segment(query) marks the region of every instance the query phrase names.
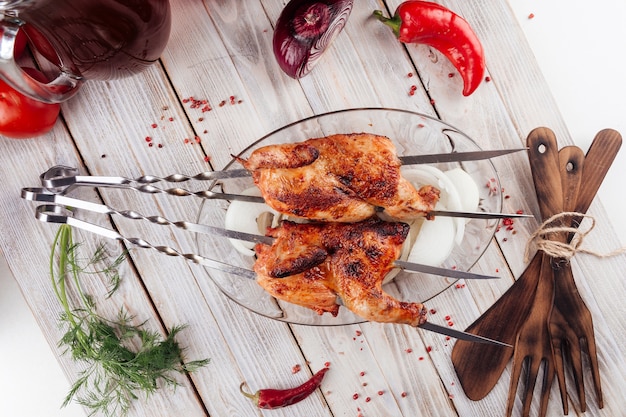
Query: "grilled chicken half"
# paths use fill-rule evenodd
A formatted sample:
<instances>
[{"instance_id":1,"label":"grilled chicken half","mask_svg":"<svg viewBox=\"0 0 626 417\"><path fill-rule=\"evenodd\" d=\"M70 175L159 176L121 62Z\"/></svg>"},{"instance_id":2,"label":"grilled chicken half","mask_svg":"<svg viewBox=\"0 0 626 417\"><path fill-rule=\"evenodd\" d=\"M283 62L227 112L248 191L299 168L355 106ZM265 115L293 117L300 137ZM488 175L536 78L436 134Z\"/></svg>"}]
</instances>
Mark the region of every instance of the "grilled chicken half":
<instances>
[{"instance_id":1,"label":"grilled chicken half","mask_svg":"<svg viewBox=\"0 0 626 417\"><path fill-rule=\"evenodd\" d=\"M327 311L336 317L339 308L337 297L341 299L342 304L357 315L369 321L399 323L417 326L425 322L426 310L423 304L400 301L383 291L382 284L384 278L393 267L393 262L400 257L402 245L408 234L409 226L401 222L388 222L373 218L355 223L298 223L283 221L279 227L268 229L268 235L275 238L273 245L259 244L255 247L257 258L254 269L257 274L257 282L269 293L276 298L312 309L320 315Z\"/></svg>"},{"instance_id":2,"label":"grilled chicken half","mask_svg":"<svg viewBox=\"0 0 626 417\"><path fill-rule=\"evenodd\" d=\"M395 219L409 219L423 216L433 209L439 198L439 190L432 186L424 186L418 190L409 182L402 177L400 171L401 163L397 156L395 147L389 138L366 133L339 134L292 144L269 145L255 150L247 160L239 158L239 162L252 173L253 178L267 204L279 212L301 218L332 222L355 222L369 218L381 209Z\"/></svg>"}]
</instances>

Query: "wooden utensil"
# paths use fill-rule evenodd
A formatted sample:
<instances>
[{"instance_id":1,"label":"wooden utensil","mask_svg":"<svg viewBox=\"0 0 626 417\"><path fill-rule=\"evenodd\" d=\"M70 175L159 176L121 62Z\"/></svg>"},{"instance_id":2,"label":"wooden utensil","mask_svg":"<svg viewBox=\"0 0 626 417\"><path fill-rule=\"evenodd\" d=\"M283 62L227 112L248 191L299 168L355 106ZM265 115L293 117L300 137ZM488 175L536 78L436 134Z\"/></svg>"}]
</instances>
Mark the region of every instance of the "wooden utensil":
<instances>
[{"instance_id":1,"label":"wooden utensil","mask_svg":"<svg viewBox=\"0 0 626 417\"><path fill-rule=\"evenodd\" d=\"M539 417L545 417L550 392L555 372L555 365L550 330L548 325L551 315L554 297L554 277L553 264L555 260L543 252L540 276L530 312L519 330L514 349L513 366L506 411L506 416L511 417L518 385L524 365L527 365L526 383L522 397L522 417L529 417L533 393L540 367L543 363L543 382L540 393L540 402ZM570 152L570 149L564 149L563 156L558 150L558 145L553 132L547 129L535 129L528 137L529 156L535 188L543 221L547 221L551 217L562 212L565 198L569 201L575 200L582 172L583 152ZM565 242L567 237L566 233L556 233L549 238ZM562 222L556 221L553 226L558 227ZM564 192L572 193L565 197ZM561 158L566 159L562 165ZM561 178L567 176L567 181Z\"/></svg>"},{"instance_id":2,"label":"wooden utensil","mask_svg":"<svg viewBox=\"0 0 626 417\"><path fill-rule=\"evenodd\" d=\"M511 417L515 401L518 385L523 369L526 368L525 383L522 395L522 417L529 417L534 389L540 367L543 365L544 374L542 380L539 417L545 417L550 390L555 374L555 367L550 334L548 324L552 309L554 294L554 276L551 264L551 258L544 253L541 258L541 268L538 283L529 314L520 327L514 347L513 364L506 408L506 416Z\"/></svg>"},{"instance_id":3,"label":"wooden utensil","mask_svg":"<svg viewBox=\"0 0 626 417\"><path fill-rule=\"evenodd\" d=\"M541 255L536 253L527 267L514 284L484 313L465 330L469 333L479 334L511 344L515 344L515 339L521 325L528 314L537 284L541 267ZM495 386L513 353L513 348L482 345L457 341L452 352L451 359L462 387L467 397L473 400L479 400L485 397ZM586 168L583 172L583 179L579 191L580 197L577 201L576 211L582 213L587 211L621 145L621 136L616 130L606 129L599 132L594 139L585 157Z\"/></svg>"},{"instance_id":4,"label":"wooden utensil","mask_svg":"<svg viewBox=\"0 0 626 417\"><path fill-rule=\"evenodd\" d=\"M581 411L586 411L586 403L582 365L582 356L583 346L586 346L594 384L598 407L603 408L603 400L592 316L581 297L576 286L570 265L568 264L555 271L555 301L550 322L550 330L553 339L552 343L555 356L555 369L558 380L564 414L568 414L568 405L565 378L564 359L569 359L574 371L574 379L579 400ZM582 175L586 178L588 171L597 170L599 166L610 166L621 145L622 139L618 132L608 130L601 132L603 141L594 140L592 148L597 147L598 151L590 149L589 153L598 154L606 159L593 161L599 165L584 165ZM581 182L578 197L575 202L569 201L564 201L564 211L580 212L593 199L593 195L596 185L588 182ZM581 219L574 219L574 226L578 225ZM564 178L564 187L568 178Z\"/></svg>"},{"instance_id":5,"label":"wooden utensil","mask_svg":"<svg viewBox=\"0 0 626 417\"><path fill-rule=\"evenodd\" d=\"M569 337L576 337L571 332L567 331L567 323L559 309L553 305L553 310L551 315L549 324L554 355L554 363L555 371L559 385L563 410L566 416L568 413L568 405L564 371L563 354L564 345L561 342ZM582 154L580 148L573 146L569 146L564 148L559 152L562 178L562 190L571 190L567 193L577 197L575 198L564 198L564 211L574 211L578 200L578 196L581 185L581 175L569 175L572 171L569 166L572 162L570 156L571 153ZM580 196L582 202L583 196Z\"/></svg>"}]
</instances>

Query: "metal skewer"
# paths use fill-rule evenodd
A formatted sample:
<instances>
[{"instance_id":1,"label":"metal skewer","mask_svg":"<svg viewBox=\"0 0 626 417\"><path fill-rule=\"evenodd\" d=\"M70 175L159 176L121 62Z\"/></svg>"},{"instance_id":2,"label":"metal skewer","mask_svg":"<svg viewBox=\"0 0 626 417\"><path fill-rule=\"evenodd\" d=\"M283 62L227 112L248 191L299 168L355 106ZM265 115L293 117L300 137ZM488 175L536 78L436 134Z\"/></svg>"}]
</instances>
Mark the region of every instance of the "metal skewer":
<instances>
[{"instance_id":1,"label":"metal skewer","mask_svg":"<svg viewBox=\"0 0 626 417\"><path fill-rule=\"evenodd\" d=\"M184 221L173 221L161 216L147 216L132 210L117 210L108 206L62 195L52 193L42 188L23 188L21 194L22 198L27 200L54 204L66 209L70 207L76 209L80 209L102 214L115 214L133 220L144 220L159 225L174 226L191 232L224 237L256 243L271 245L274 241L273 237L231 230L223 228ZM455 279L499 279L499 277L419 264L396 260L394 265L403 269ZM106 229L102 230L97 226L82 221L80 227L95 230L88 230L102 235ZM142 247L157 248L138 238L127 239L117 235L114 239L121 239L136 244L134 240L140 240L148 246L138 245ZM38 219L47 221L62 222L60 215L56 214L56 218L49 215L45 220L38 213ZM171 255L176 250L159 246L166 253ZM108 231L105 236L112 238L111 234L116 232ZM71 221L79 221L73 217ZM68 209L67 214L72 214Z\"/></svg>"},{"instance_id":2,"label":"metal skewer","mask_svg":"<svg viewBox=\"0 0 626 417\"><path fill-rule=\"evenodd\" d=\"M140 238L127 238L115 231L74 218L71 211L61 206L53 204L40 205L36 209L36 218L41 221L49 223L65 224L111 239L123 241L142 248L152 249L169 256L178 256L200 265L250 279L256 279L256 273L251 270L231 265L192 253L183 253L167 246L154 245ZM512 347L505 343L499 341L453 329L428 322L426 322L416 327L463 340L480 343L494 344L508 347ZM340 304L342 300L338 300Z\"/></svg>"},{"instance_id":3,"label":"metal skewer","mask_svg":"<svg viewBox=\"0 0 626 417\"><path fill-rule=\"evenodd\" d=\"M240 276L250 279L256 279L256 273L251 270L231 265L195 254L189 253L182 253L168 246L154 245L140 238L132 237L126 237L113 230L87 222L74 218L71 211L61 206L52 204L38 206L36 210L36 218L42 222L62 224L66 224L110 239L124 241L138 247L156 250L158 252L170 256L179 256L187 260L204 266Z\"/></svg>"},{"instance_id":4,"label":"metal skewer","mask_svg":"<svg viewBox=\"0 0 626 417\"><path fill-rule=\"evenodd\" d=\"M61 166L55 166L41 176L43 187L50 189L66 188L78 185L105 186L128 186L132 188L141 188L141 186L163 182L177 183L191 181L208 181L244 177L248 177L252 175L247 169L237 169L217 171L207 171L191 176L176 173L162 177L150 175L145 175L134 178L129 178L118 176L81 176L76 168ZM402 156L398 157L404 165L424 164L467 161L488 159L521 151L527 151L528 148L515 148L511 149L471 151L467 152L452 152L435 154ZM157 188L145 187L146 192L161 192Z\"/></svg>"},{"instance_id":5,"label":"metal skewer","mask_svg":"<svg viewBox=\"0 0 626 417\"><path fill-rule=\"evenodd\" d=\"M113 176L80 176L76 168L64 166L54 166L40 176L43 187L53 193L64 195L76 186L106 187L128 189L151 194L163 193L179 197L193 196L205 199L215 199L234 200L265 204L263 197L249 195L214 192L209 190L193 191L178 187L165 189L154 186L149 183L164 180L153 176L145 176L135 179ZM533 215L514 213L472 212L466 212L442 210L432 210L427 214L434 216L456 217L475 219L529 218ZM178 173L165 178L178 179L182 182L192 178L200 177L204 178L212 173L208 172L192 177L185 177Z\"/></svg>"}]
</instances>

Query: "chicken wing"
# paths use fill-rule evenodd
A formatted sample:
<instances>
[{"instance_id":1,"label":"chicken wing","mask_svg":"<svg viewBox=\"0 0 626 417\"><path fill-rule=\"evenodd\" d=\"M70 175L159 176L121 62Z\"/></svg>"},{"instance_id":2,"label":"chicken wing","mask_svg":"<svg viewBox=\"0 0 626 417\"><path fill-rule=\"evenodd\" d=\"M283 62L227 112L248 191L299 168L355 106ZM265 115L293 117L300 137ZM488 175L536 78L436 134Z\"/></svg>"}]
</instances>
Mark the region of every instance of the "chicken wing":
<instances>
[{"instance_id":1,"label":"chicken wing","mask_svg":"<svg viewBox=\"0 0 626 417\"><path fill-rule=\"evenodd\" d=\"M339 308L337 296L344 306L359 316L371 321L401 323L417 326L425 322L426 308L420 303L403 302L392 297L382 289L383 279L393 267L393 262L400 256L402 245L408 234L409 225L399 222L387 222L377 219L370 219L356 223L296 223L284 220L279 227L268 229L268 235L276 238L272 245L256 244L257 259L254 268L257 275L257 282L269 293L277 298L312 309L319 314L328 312L336 316Z\"/></svg>"},{"instance_id":2,"label":"chicken wing","mask_svg":"<svg viewBox=\"0 0 626 417\"><path fill-rule=\"evenodd\" d=\"M339 134L292 144L270 145L254 151L247 160L239 159L243 166L250 171L267 204L278 211L292 216L322 221L345 222L356 222L369 218L381 209L395 219L409 219L423 216L433 209L439 198L439 190L432 186L424 186L418 190L400 175L401 161L397 158L395 146L388 137L365 133L355 134Z\"/></svg>"}]
</instances>

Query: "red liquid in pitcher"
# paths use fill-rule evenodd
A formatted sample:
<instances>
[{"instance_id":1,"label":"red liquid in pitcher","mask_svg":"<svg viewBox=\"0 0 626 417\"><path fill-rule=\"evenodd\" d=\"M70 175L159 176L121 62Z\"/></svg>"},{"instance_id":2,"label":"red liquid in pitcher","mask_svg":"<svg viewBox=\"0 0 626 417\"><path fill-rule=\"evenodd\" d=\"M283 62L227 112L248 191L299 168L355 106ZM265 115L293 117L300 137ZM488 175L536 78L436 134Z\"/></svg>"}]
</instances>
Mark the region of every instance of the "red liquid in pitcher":
<instances>
[{"instance_id":1,"label":"red liquid in pitcher","mask_svg":"<svg viewBox=\"0 0 626 417\"><path fill-rule=\"evenodd\" d=\"M24 28L30 39L31 46L42 56L65 71L86 79L99 80L118 78L136 73L158 60L169 38L171 19L169 0L48 0L36 2L20 13L19 17L26 22Z\"/></svg>"}]
</instances>

